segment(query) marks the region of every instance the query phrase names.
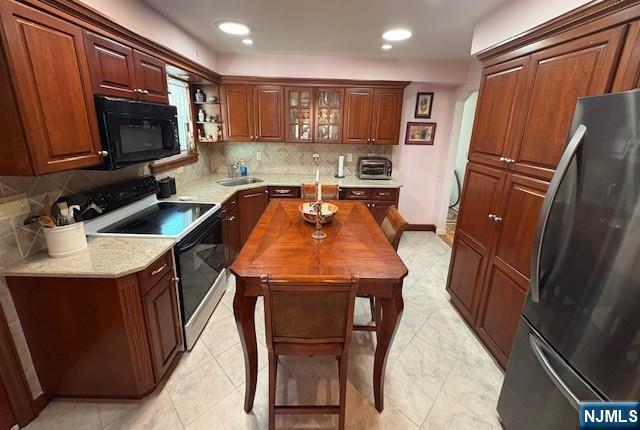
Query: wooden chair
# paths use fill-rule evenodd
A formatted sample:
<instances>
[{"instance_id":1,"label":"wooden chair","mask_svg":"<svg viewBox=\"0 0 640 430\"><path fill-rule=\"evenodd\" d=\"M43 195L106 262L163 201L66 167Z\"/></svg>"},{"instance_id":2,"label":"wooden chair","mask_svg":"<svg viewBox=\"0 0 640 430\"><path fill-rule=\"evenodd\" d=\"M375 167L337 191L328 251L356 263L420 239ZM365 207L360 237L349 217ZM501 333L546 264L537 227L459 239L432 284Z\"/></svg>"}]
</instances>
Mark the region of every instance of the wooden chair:
<instances>
[{"instance_id":1,"label":"wooden chair","mask_svg":"<svg viewBox=\"0 0 640 430\"><path fill-rule=\"evenodd\" d=\"M406 221L395 207L391 206L388 210L382 223L381 228L387 239L394 249L397 251L402 235L409 225L410 224ZM377 325L377 317L376 304L373 296L366 294L358 294L358 297L365 298L369 298L370 307L373 325L355 325L353 330L360 331L376 331Z\"/></svg>"},{"instance_id":2,"label":"wooden chair","mask_svg":"<svg viewBox=\"0 0 640 430\"><path fill-rule=\"evenodd\" d=\"M338 185L334 184L322 184L322 198L324 201L329 200L339 200L339 189ZM301 198L304 200L311 200L315 201L317 197L317 193L315 184L304 184L304 182L301 186Z\"/></svg>"},{"instance_id":3,"label":"wooden chair","mask_svg":"<svg viewBox=\"0 0 640 430\"><path fill-rule=\"evenodd\" d=\"M261 283L263 289L269 373L269 430L275 429L275 414L339 414L339 429L344 429L345 415L348 352L351 338L355 297L358 286L358 277L314 276L301 276L284 279L273 278L262 274ZM282 355L312 356L317 355L337 356L339 365L339 405L275 405L278 357Z\"/></svg>"}]
</instances>

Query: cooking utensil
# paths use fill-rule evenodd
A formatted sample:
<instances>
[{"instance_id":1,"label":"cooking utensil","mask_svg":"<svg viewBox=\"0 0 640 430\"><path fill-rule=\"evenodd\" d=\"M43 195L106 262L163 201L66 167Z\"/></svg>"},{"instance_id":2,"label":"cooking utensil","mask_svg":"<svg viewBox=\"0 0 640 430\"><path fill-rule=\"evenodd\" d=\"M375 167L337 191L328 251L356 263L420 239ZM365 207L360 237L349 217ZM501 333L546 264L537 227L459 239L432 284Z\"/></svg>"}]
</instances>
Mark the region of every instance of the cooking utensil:
<instances>
[{"instance_id":1,"label":"cooking utensil","mask_svg":"<svg viewBox=\"0 0 640 430\"><path fill-rule=\"evenodd\" d=\"M43 226L48 228L52 228L56 227L56 223L55 225L54 220L47 216L40 216L38 219L39 223Z\"/></svg>"}]
</instances>

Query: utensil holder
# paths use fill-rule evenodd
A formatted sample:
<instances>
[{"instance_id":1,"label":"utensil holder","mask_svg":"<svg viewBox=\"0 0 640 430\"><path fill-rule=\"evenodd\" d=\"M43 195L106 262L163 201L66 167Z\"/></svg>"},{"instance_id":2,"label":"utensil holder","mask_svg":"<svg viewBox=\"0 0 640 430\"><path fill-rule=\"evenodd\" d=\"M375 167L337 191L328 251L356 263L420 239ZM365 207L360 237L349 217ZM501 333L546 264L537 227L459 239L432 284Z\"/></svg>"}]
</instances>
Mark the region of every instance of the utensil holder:
<instances>
[{"instance_id":1,"label":"utensil holder","mask_svg":"<svg viewBox=\"0 0 640 430\"><path fill-rule=\"evenodd\" d=\"M52 257L63 257L83 251L87 248L87 241L83 222L78 222L70 225L50 228L44 227L43 229L49 255Z\"/></svg>"}]
</instances>

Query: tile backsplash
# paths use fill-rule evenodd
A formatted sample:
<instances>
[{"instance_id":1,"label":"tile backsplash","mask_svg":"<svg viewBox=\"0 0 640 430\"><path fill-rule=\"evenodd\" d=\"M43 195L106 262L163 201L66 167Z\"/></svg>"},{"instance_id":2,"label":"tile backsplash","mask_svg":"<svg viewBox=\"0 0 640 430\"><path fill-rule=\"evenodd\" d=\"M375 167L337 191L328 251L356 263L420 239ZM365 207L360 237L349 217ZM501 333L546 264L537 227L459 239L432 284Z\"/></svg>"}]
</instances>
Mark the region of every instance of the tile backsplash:
<instances>
[{"instance_id":1,"label":"tile backsplash","mask_svg":"<svg viewBox=\"0 0 640 430\"><path fill-rule=\"evenodd\" d=\"M319 168L322 175L334 175L337 171L338 156L352 154L352 162L345 162L345 175L355 175L358 156L371 155L391 157L392 148L388 146L349 145L339 144L294 144L272 143L219 143L203 144L199 147L200 155L198 162L180 169L160 173L156 177L175 176L178 188L211 173L226 173L228 164L241 160L248 166L249 174L270 173L313 174ZM26 197L33 214L41 208L46 194L53 200L62 195L67 195L149 174L148 168L145 164L114 171L77 170L36 177L20 177L0 176L0 198L23 193ZM13 265L21 259L45 249L44 237L39 224L23 225L25 215L0 220L0 267ZM22 329L4 277L0 276L0 302L8 321L32 394L34 398L42 392ZM314 153L320 154L318 163L311 158ZM259 151L262 160L256 160Z\"/></svg>"},{"instance_id":2,"label":"tile backsplash","mask_svg":"<svg viewBox=\"0 0 640 430\"><path fill-rule=\"evenodd\" d=\"M248 167L250 175L254 173L273 173L312 174L319 168L322 175L333 175L337 172L338 156L352 154L352 161L347 163L345 157L345 175L355 175L357 168L357 160L359 156L375 155L391 157L393 147L387 146L339 144L305 144L230 142L216 145L214 157L210 157L210 171L218 173L227 173L227 167L230 163L242 160ZM318 164L311 158L314 153L319 154L320 158ZM262 159L258 161L256 156L259 151Z\"/></svg>"}]
</instances>

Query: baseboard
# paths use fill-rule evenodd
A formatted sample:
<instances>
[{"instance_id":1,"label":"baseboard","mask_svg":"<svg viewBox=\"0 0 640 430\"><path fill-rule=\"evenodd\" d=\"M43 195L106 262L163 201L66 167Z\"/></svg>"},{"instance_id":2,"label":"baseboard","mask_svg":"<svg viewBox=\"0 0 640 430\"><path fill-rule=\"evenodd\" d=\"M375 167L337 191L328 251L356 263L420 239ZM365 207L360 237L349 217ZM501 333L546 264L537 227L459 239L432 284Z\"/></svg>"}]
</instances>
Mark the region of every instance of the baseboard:
<instances>
[{"instance_id":1,"label":"baseboard","mask_svg":"<svg viewBox=\"0 0 640 430\"><path fill-rule=\"evenodd\" d=\"M409 224L408 229L407 227L406 231L428 231L435 232L436 230L436 226L432 224Z\"/></svg>"}]
</instances>

